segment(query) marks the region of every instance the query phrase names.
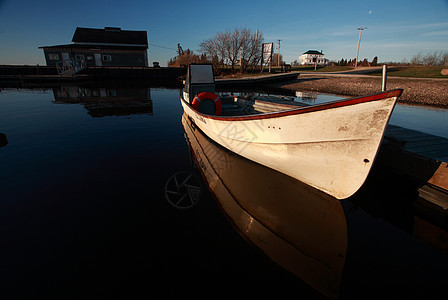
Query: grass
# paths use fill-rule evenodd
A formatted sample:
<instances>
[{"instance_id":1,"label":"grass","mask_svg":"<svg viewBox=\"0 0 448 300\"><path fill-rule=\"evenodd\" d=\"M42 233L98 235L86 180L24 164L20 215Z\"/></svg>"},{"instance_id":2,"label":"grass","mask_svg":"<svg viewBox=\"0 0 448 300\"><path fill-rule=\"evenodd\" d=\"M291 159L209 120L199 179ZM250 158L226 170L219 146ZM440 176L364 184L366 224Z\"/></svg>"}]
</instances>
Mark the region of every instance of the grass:
<instances>
[{"instance_id":1,"label":"grass","mask_svg":"<svg viewBox=\"0 0 448 300\"><path fill-rule=\"evenodd\" d=\"M448 68L447 66L388 66L388 76L394 77L427 78L443 78L448 79L448 76L442 75L441 72L442 69ZM337 72L355 70L354 66L332 66L318 67L316 71L314 70L314 66L294 66L291 71L298 71L327 72ZM224 72L224 77L244 77L248 75L253 76L266 75L268 71L266 67L261 75L258 70L254 70L253 73L247 73L243 74L239 73L239 66L235 68L235 74L230 74L230 68L223 68ZM382 76L382 70L379 65L376 71L367 75ZM273 67L272 69L273 73L277 73L281 71L279 67Z\"/></svg>"},{"instance_id":2,"label":"grass","mask_svg":"<svg viewBox=\"0 0 448 300\"><path fill-rule=\"evenodd\" d=\"M319 72L336 72L343 71L354 70L355 68L351 66L326 66L326 67L318 69L316 70Z\"/></svg>"},{"instance_id":3,"label":"grass","mask_svg":"<svg viewBox=\"0 0 448 300\"><path fill-rule=\"evenodd\" d=\"M417 78L444 78L448 79L448 76L442 75L441 70L448 67L440 66L398 66L396 67L392 66L388 68L388 73L387 71L388 76L406 77ZM371 74L381 76L383 72L379 71Z\"/></svg>"},{"instance_id":4,"label":"grass","mask_svg":"<svg viewBox=\"0 0 448 300\"><path fill-rule=\"evenodd\" d=\"M448 76L442 75L441 72L442 69L448 68L447 66L388 66L388 76L406 77L415 78L444 78L448 79ZM324 67L318 67L317 72L337 72L344 71L355 70L355 68L351 66L328 66ZM295 71L314 71L314 66L302 66L298 67L291 68ZM382 76L382 70L383 69L379 68L374 72L368 74L371 75Z\"/></svg>"}]
</instances>

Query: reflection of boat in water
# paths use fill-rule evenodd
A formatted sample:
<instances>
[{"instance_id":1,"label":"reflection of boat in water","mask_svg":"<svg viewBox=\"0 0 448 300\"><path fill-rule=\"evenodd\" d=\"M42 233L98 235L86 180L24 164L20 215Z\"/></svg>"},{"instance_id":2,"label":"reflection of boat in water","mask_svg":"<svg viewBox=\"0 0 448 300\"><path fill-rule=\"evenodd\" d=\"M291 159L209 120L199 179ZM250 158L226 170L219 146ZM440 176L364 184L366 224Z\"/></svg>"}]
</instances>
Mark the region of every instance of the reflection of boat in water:
<instances>
[{"instance_id":1,"label":"reflection of boat in water","mask_svg":"<svg viewBox=\"0 0 448 300\"><path fill-rule=\"evenodd\" d=\"M283 174L253 162L233 153L213 142L192 124L188 117L184 114L182 122L191 150L204 177L224 212L243 236L281 267L292 273L319 292L331 298L337 298L347 248L347 226L344 212L341 203L335 199L309 186Z\"/></svg>"},{"instance_id":2,"label":"reflection of boat in water","mask_svg":"<svg viewBox=\"0 0 448 300\"><path fill-rule=\"evenodd\" d=\"M355 193L363 184L369 173L374 161L387 124L397 99L403 90L393 90L371 95L314 105L282 103L274 99L246 99L238 97L219 97L214 93L215 89L212 66L191 64L188 69L185 86L181 99L183 110L207 136L228 149L256 162L288 175L323 191L339 199L347 198Z\"/></svg>"}]
</instances>

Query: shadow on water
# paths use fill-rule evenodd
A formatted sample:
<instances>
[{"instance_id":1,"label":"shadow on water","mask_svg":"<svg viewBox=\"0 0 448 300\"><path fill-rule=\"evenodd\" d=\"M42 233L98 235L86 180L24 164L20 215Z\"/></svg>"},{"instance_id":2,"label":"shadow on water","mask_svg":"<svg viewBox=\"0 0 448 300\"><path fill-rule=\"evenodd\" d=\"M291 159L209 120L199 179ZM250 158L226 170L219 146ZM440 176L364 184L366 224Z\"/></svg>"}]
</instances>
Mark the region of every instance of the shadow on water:
<instances>
[{"instance_id":1,"label":"shadow on water","mask_svg":"<svg viewBox=\"0 0 448 300\"><path fill-rule=\"evenodd\" d=\"M431 298L447 292L447 288L444 282L448 279L445 271L448 266L448 239L447 212L440 209L419 196L418 190L420 185L416 182L394 172L380 164L376 164L363 187L352 197L343 202L349 230L349 244L341 288L341 298L377 298L385 295L401 298Z\"/></svg>"},{"instance_id":2,"label":"shadow on water","mask_svg":"<svg viewBox=\"0 0 448 300\"><path fill-rule=\"evenodd\" d=\"M296 180L248 160L220 146L207 137L189 121L188 117L183 115L182 122L191 152L209 188L227 219L246 241L283 269L294 275L303 285L297 284L297 294L311 293L302 286L309 286L324 297L347 299L377 297L387 294L399 296L434 295L446 291L443 283L446 278L445 269L448 265L448 229L446 221L446 212L439 211L418 196L418 184L400 176L379 165L374 168L368 180L361 190L349 199L339 201Z\"/></svg>"}]
</instances>

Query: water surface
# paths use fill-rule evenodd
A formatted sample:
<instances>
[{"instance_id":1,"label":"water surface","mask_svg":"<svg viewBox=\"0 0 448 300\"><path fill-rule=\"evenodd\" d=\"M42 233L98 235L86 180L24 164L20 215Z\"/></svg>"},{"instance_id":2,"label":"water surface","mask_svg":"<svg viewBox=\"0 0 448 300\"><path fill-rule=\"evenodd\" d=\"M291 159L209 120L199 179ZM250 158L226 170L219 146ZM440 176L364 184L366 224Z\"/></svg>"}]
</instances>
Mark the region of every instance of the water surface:
<instances>
[{"instance_id":1,"label":"water surface","mask_svg":"<svg viewBox=\"0 0 448 300\"><path fill-rule=\"evenodd\" d=\"M71 298L88 296L103 298L114 296L145 298L161 292L169 296L197 296L201 298L221 296L280 297L315 297L320 294L298 275L281 267L258 246L247 242L248 238L237 228L229 215L221 210L221 204L210 191L190 151L182 121L182 110L179 100L179 90L156 87L134 88L97 88L57 87L53 89L3 89L0 93L0 132L6 134L8 144L0 148L0 229L1 239L0 285L3 293L20 298ZM378 296L393 294L399 297L436 295L447 291L447 232L438 215L422 206L418 199L416 186L381 169L374 169L366 184L354 197L340 202L343 220L346 224L347 244L339 287L340 299L357 298L361 295ZM391 120L392 124L415 126L432 134L447 135L440 127L448 128L444 111L397 106ZM185 171L199 181L199 201L189 209L177 209L165 196L170 177ZM265 187L256 184L261 178L247 178L245 205L255 204L250 188L256 188L259 194ZM302 223L300 230L288 229L313 237L318 231ZM329 247L323 238L315 250ZM302 208L295 206L281 208L293 212ZM290 182L296 191L301 183Z\"/></svg>"}]
</instances>

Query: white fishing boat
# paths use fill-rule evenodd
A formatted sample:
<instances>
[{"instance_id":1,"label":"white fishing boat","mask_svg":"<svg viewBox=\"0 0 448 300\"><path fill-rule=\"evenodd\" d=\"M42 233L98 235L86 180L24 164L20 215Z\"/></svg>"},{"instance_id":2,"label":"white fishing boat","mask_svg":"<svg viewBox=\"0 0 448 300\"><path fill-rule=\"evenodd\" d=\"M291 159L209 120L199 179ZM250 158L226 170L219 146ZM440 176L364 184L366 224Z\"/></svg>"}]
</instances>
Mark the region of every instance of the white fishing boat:
<instances>
[{"instance_id":1,"label":"white fishing boat","mask_svg":"<svg viewBox=\"0 0 448 300\"><path fill-rule=\"evenodd\" d=\"M262 99L232 96L222 97L216 96L212 64L190 64L181 100L184 111L195 125L214 141L244 157L288 175L340 199L346 198L352 195L362 186L368 175L375 159L387 125L397 99L402 93L401 89L387 91L372 95L352 98L316 105L308 105L289 102L272 100L265 97Z\"/></svg>"}]
</instances>

